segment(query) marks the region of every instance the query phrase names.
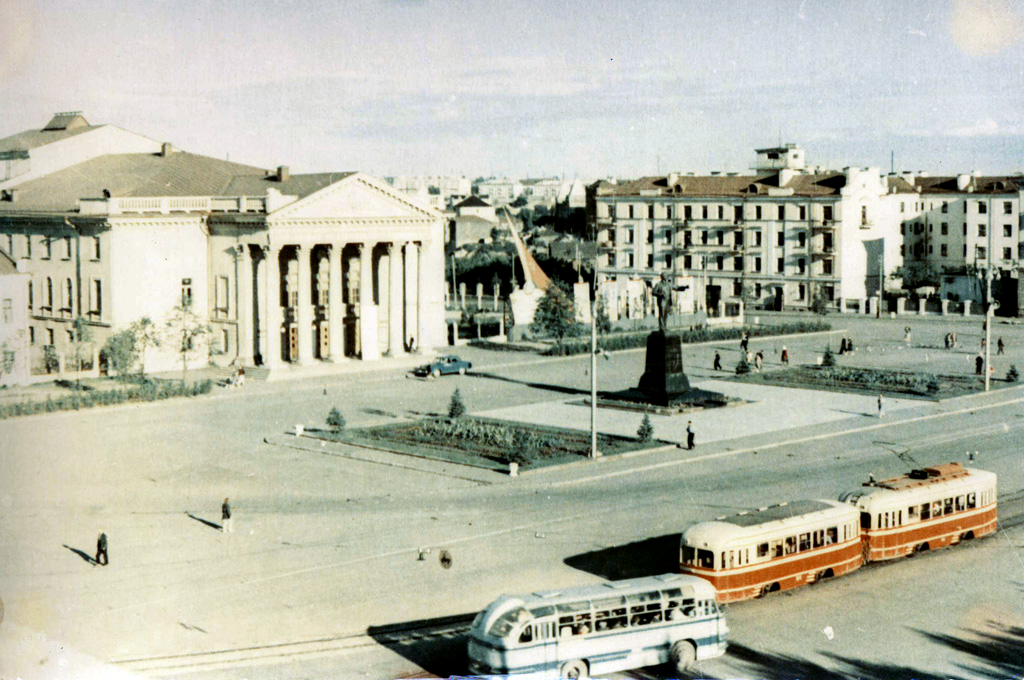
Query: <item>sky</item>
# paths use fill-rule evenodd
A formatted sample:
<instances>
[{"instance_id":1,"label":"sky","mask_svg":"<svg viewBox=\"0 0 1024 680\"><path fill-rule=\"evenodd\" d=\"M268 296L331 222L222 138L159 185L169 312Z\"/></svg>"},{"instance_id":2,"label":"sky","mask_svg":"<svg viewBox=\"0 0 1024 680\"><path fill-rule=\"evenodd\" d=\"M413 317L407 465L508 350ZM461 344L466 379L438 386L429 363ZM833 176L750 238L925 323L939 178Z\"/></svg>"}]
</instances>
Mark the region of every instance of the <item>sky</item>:
<instances>
[{"instance_id":1,"label":"sky","mask_svg":"<svg viewBox=\"0 0 1024 680\"><path fill-rule=\"evenodd\" d=\"M416 174L573 178L632 177L677 171L748 170L756 149L792 141L804 147L809 164L835 168L873 165L945 174L979 170L989 174L1024 171L1024 0L850 0L671 1L397 0L322 2L302 0L0 0L0 137L42 127L55 111L82 110L91 124L110 123L193 152L265 167L287 165L295 172L359 170L377 175Z\"/></svg>"}]
</instances>

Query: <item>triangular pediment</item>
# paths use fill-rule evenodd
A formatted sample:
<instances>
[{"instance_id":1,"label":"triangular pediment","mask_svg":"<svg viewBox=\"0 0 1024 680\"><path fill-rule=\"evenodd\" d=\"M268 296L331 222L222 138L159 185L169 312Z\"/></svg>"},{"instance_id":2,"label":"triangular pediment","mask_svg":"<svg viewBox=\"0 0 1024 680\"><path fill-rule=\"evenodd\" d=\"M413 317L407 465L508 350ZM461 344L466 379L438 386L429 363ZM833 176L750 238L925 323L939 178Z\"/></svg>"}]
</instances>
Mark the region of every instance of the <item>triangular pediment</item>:
<instances>
[{"instance_id":1,"label":"triangular pediment","mask_svg":"<svg viewBox=\"0 0 1024 680\"><path fill-rule=\"evenodd\" d=\"M437 212L396 191L392 187L361 173L356 173L277 210L270 214L277 220L336 219L403 219L434 220L440 216Z\"/></svg>"}]
</instances>

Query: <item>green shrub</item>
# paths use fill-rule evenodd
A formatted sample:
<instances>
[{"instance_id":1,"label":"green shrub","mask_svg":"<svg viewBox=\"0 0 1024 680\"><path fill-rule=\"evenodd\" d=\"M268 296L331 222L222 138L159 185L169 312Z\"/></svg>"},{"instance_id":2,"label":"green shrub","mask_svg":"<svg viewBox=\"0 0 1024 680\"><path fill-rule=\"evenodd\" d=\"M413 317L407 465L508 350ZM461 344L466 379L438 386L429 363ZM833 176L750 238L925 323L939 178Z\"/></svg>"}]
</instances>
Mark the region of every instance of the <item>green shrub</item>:
<instances>
[{"instance_id":1,"label":"green shrub","mask_svg":"<svg viewBox=\"0 0 1024 680\"><path fill-rule=\"evenodd\" d=\"M466 408L458 388L456 388L449 403L448 410L448 417L451 419L457 419L462 417L466 412Z\"/></svg>"},{"instance_id":2,"label":"green shrub","mask_svg":"<svg viewBox=\"0 0 1024 680\"><path fill-rule=\"evenodd\" d=\"M751 368L745 357L746 356L742 356L736 366L735 371L737 375L742 375L747 374L751 372Z\"/></svg>"},{"instance_id":3,"label":"green shrub","mask_svg":"<svg viewBox=\"0 0 1024 680\"><path fill-rule=\"evenodd\" d=\"M651 441L654 433L654 429L648 414L644 414L643 418L637 432L637 440L642 443L647 443Z\"/></svg>"},{"instance_id":4,"label":"green shrub","mask_svg":"<svg viewBox=\"0 0 1024 680\"><path fill-rule=\"evenodd\" d=\"M345 419L338 409L336 407L332 407L327 417L326 422L331 429L337 432L343 431L346 425Z\"/></svg>"},{"instance_id":5,"label":"green shrub","mask_svg":"<svg viewBox=\"0 0 1024 680\"><path fill-rule=\"evenodd\" d=\"M1011 365L1007 373L1006 378L1007 382L1015 383L1019 381L1020 377L1019 371L1015 365Z\"/></svg>"},{"instance_id":6,"label":"green shrub","mask_svg":"<svg viewBox=\"0 0 1024 680\"><path fill-rule=\"evenodd\" d=\"M829 345L827 345L824 354L822 361L822 365L826 367L832 367L836 366L836 360L834 355Z\"/></svg>"}]
</instances>

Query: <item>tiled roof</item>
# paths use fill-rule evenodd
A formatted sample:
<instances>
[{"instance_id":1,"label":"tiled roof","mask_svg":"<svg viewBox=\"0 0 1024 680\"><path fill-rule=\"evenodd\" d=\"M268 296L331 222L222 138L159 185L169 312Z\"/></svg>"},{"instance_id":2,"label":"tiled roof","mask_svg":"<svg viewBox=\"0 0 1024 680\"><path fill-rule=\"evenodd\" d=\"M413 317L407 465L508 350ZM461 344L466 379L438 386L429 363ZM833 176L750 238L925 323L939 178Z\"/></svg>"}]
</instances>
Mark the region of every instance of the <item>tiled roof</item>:
<instances>
[{"instance_id":1,"label":"tiled roof","mask_svg":"<svg viewBox=\"0 0 1024 680\"><path fill-rule=\"evenodd\" d=\"M913 185L911 184L904 178L899 176L888 176L886 179L889 190L896 193L908 193L915 194L917 193Z\"/></svg>"},{"instance_id":2,"label":"tiled roof","mask_svg":"<svg viewBox=\"0 0 1024 680\"><path fill-rule=\"evenodd\" d=\"M238 175L262 177L267 173L263 169L185 152L172 152L165 156L157 154L116 154L101 156L22 184L17 187L18 197L16 202L0 202L0 214L16 212L65 212L77 210L79 198L102 198L107 190L111 197L146 196L150 197L239 195L224 193Z\"/></svg>"},{"instance_id":3,"label":"tiled roof","mask_svg":"<svg viewBox=\"0 0 1024 680\"><path fill-rule=\"evenodd\" d=\"M730 175L680 176L671 187L666 176L654 176L622 181L616 184L604 182L597 185L597 196L698 196L747 197L759 195L768 195L770 190L782 188L793 190L793 195L808 197L838 195L846 183L846 176L840 172L810 173L795 173L787 184L780 186L780 172L771 172L754 175Z\"/></svg>"},{"instance_id":4,"label":"tiled roof","mask_svg":"<svg viewBox=\"0 0 1024 680\"><path fill-rule=\"evenodd\" d=\"M65 139L103 127L102 125L98 126L87 125L70 129L44 130L29 130L4 138L0 140L0 158L18 152L26 152L32 149Z\"/></svg>"},{"instance_id":5,"label":"tiled roof","mask_svg":"<svg viewBox=\"0 0 1024 680\"><path fill-rule=\"evenodd\" d=\"M264 196L269 188L274 188L283 194L296 196L303 198L330 185L355 174L354 172L337 172L333 173L321 173L292 175L284 181L279 181L273 176L256 176L248 174L235 176L220 195L229 196Z\"/></svg>"},{"instance_id":6,"label":"tiled roof","mask_svg":"<svg viewBox=\"0 0 1024 680\"><path fill-rule=\"evenodd\" d=\"M956 193L971 194L1000 194L1017 193L1024 184L1024 178L1005 176L992 176L970 177L969 182L965 188L961 189L958 183L958 176L929 177L919 177L915 179L915 186L919 187L922 194Z\"/></svg>"},{"instance_id":7,"label":"tiled roof","mask_svg":"<svg viewBox=\"0 0 1024 680\"><path fill-rule=\"evenodd\" d=\"M471 196L453 206L456 208L471 207L491 207L491 205L477 196Z\"/></svg>"}]
</instances>

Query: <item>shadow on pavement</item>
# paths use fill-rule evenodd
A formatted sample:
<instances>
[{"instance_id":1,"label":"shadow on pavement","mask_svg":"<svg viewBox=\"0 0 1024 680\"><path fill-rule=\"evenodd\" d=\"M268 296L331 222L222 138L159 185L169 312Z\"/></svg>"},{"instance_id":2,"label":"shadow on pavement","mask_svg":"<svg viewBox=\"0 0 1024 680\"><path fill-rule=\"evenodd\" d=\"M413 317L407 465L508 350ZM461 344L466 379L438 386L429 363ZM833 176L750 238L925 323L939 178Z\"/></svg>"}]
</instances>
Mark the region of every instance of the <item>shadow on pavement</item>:
<instances>
[{"instance_id":1,"label":"shadow on pavement","mask_svg":"<svg viewBox=\"0 0 1024 680\"><path fill-rule=\"evenodd\" d=\"M532 388L570 395L589 395L591 391L582 389L564 386L533 382L490 373L480 372L475 371L467 374L467 376L494 380L518 384ZM599 397L603 397L608 396L603 392L599 392Z\"/></svg>"},{"instance_id":2,"label":"shadow on pavement","mask_svg":"<svg viewBox=\"0 0 1024 680\"><path fill-rule=\"evenodd\" d=\"M470 614L418 620L383 626L369 626L366 634L381 645L415 664L429 673L442 678L468 674L466 630L476 613Z\"/></svg>"},{"instance_id":3,"label":"shadow on pavement","mask_svg":"<svg viewBox=\"0 0 1024 680\"><path fill-rule=\"evenodd\" d=\"M97 564L97 563L93 556L79 549L71 547L64 543L63 547L69 550L77 555L90 564Z\"/></svg>"},{"instance_id":4,"label":"shadow on pavement","mask_svg":"<svg viewBox=\"0 0 1024 680\"><path fill-rule=\"evenodd\" d=\"M200 517L196 516L191 513L186 513L188 517L209 527L220 531L224 528L219 524L217 524Z\"/></svg>"},{"instance_id":5,"label":"shadow on pavement","mask_svg":"<svg viewBox=\"0 0 1024 680\"><path fill-rule=\"evenodd\" d=\"M679 548L680 534L675 533L571 556L563 561L568 566L610 580L619 580L678 572L679 564Z\"/></svg>"}]
</instances>

